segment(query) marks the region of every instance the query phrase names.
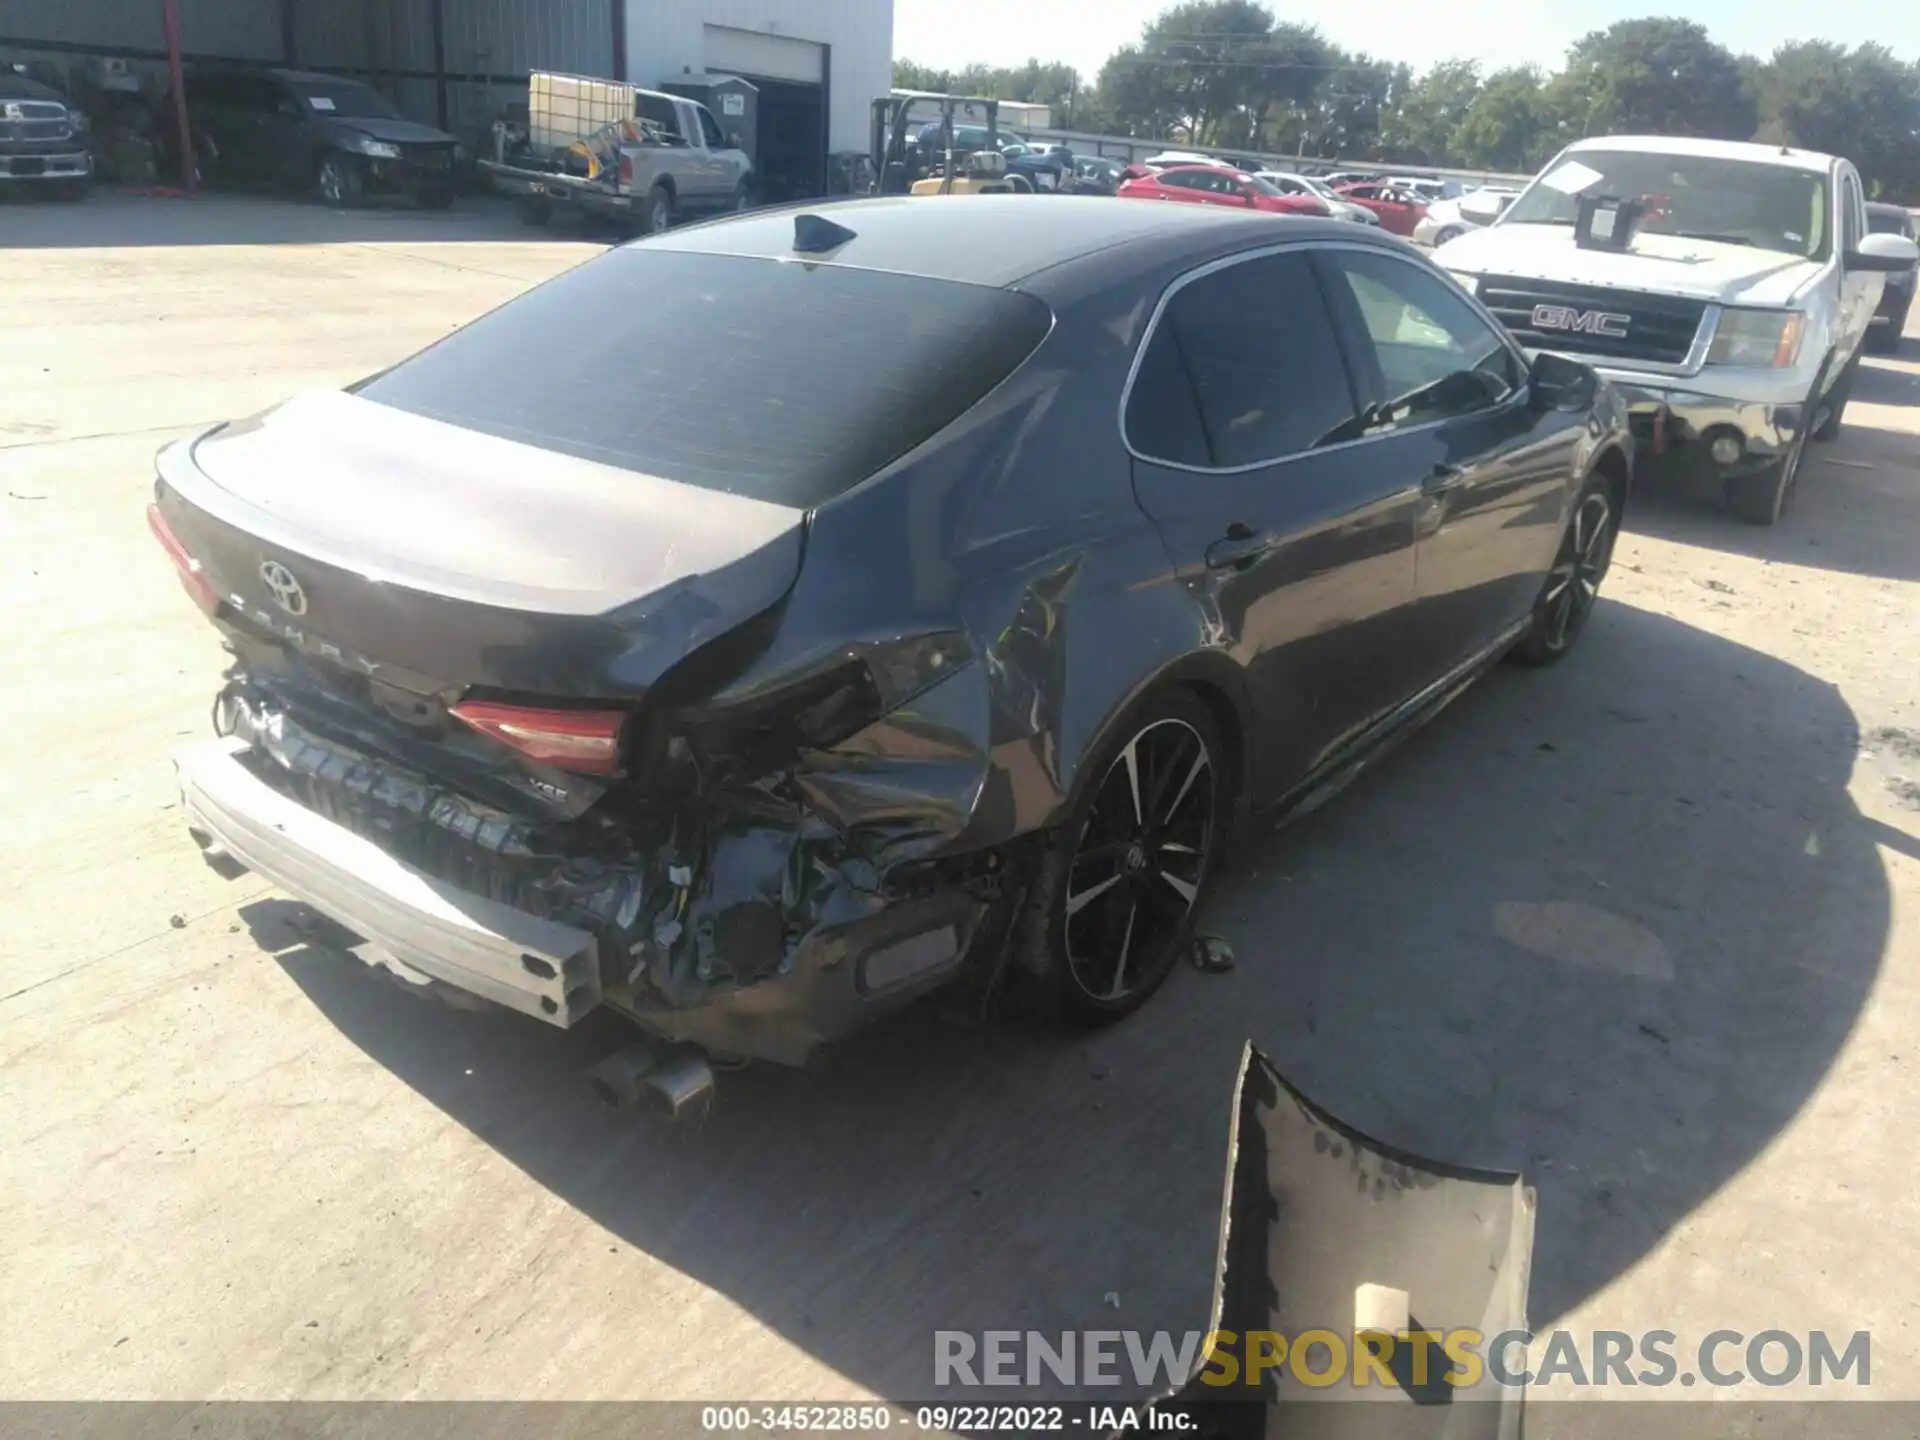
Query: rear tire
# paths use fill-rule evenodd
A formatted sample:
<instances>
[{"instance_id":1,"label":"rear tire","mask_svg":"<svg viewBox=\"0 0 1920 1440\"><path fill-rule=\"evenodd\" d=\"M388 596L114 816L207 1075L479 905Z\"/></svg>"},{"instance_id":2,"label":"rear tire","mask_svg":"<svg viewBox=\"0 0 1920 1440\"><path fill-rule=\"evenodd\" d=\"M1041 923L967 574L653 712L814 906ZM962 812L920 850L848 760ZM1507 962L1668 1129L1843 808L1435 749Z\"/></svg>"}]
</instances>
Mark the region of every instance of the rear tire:
<instances>
[{"instance_id":1,"label":"rear tire","mask_svg":"<svg viewBox=\"0 0 1920 1440\"><path fill-rule=\"evenodd\" d=\"M1031 195L1035 193L1035 187L1026 176L1018 174L1008 174L1006 178L1008 188L1011 193Z\"/></svg>"},{"instance_id":2,"label":"rear tire","mask_svg":"<svg viewBox=\"0 0 1920 1440\"><path fill-rule=\"evenodd\" d=\"M1610 565L1620 521L1621 489L1608 475L1597 474L1589 480L1576 503L1554 563L1537 598L1529 630L1510 653L1518 663L1537 668L1555 664L1569 654L1589 618Z\"/></svg>"},{"instance_id":3,"label":"rear tire","mask_svg":"<svg viewBox=\"0 0 1920 1440\"><path fill-rule=\"evenodd\" d=\"M1463 228L1458 226L1449 226L1444 228L1435 235L1433 244L1436 248L1458 238L1465 233Z\"/></svg>"},{"instance_id":4,"label":"rear tire","mask_svg":"<svg viewBox=\"0 0 1920 1440\"><path fill-rule=\"evenodd\" d=\"M1194 921L1207 895L1227 831L1232 797L1225 753L1215 720L1206 705L1186 689L1173 689L1150 698L1118 726L1112 739L1082 770L1087 782L1064 820L1050 836L1011 942L1015 972L1037 1011L1056 1024L1082 1028L1114 1022L1145 1004L1171 974L1191 937Z\"/></svg>"},{"instance_id":5,"label":"rear tire","mask_svg":"<svg viewBox=\"0 0 1920 1440\"><path fill-rule=\"evenodd\" d=\"M1910 303L1889 319L1889 323L1883 328L1869 329L1864 347L1868 352L1878 355L1894 355L1899 351L1911 307Z\"/></svg>"},{"instance_id":6,"label":"rear tire","mask_svg":"<svg viewBox=\"0 0 1920 1440\"><path fill-rule=\"evenodd\" d=\"M552 206L544 200L528 196L520 201L517 208L523 224L535 228L546 227L554 215Z\"/></svg>"},{"instance_id":7,"label":"rear tire","mask_svg":"<svg viewBox=\"0 0 1920 1440\"><path fill-rule=\"evenodd\" d=\"M656 184L651 188L642 207L640 231L641 235L655 235L664 233L671 228L673 221L673 199L671 193L664 184Z\"/></svg>"}]
</instances>

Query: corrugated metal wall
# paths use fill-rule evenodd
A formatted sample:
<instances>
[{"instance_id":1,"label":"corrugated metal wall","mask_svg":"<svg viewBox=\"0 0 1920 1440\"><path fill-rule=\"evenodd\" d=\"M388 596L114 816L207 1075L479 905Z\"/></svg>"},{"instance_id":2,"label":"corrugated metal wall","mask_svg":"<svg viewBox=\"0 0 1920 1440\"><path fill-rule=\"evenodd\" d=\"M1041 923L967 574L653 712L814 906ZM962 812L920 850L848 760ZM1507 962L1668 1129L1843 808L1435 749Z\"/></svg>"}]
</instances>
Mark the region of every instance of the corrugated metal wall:
<instances>
[{"instance_id":1,"label":"corrugated metal wall","mask_svg":"<svg viewBox=\"0 0 1920 1440\"><path fill-rule=\"evenodd\" d=\"M165 40L160 0L6 0L0 4L0 37L108 51L164 52ZM179 0L184 49L198 53L264 60L278 59L282 49L278 0Z\"/></svg>"},{"instance_id":2,"label":"corrugated metal wall","mask_svg":"<svg viewBox=\"0 0 1920 1440\"><path fill-rule=\"evenodd\" d=\"M535 68L599 76L612 73L612 0L444 0L444 39L447 70L452 73L520 75Z\"/></svg>"}]
</instances>

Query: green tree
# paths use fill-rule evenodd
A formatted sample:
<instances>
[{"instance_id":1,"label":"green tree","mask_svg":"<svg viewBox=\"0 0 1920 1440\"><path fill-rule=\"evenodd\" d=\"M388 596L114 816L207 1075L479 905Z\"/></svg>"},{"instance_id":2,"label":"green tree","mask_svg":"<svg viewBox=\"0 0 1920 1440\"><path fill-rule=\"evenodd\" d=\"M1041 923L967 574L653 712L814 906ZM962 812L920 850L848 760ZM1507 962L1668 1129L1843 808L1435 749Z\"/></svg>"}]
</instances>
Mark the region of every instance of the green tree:
<instances>
[{"instance_id":1,"label":"green tree","mask_svg":"<svg viewBox=\"0 0 1920 1440\"><path fill-rule=\"evenodd\" d=\"M1698 23L1684 19L1651 17L1624 21L1585 36L1573 46L1556 88L1569 110L1572 127L1584 134L1627 133L1730 137L1752 135L1757 115L1738 60Z\"/></svg>"},{"instance_id":2,"label":"green tree","mask_svg":"<svg viewBox=\"0 0 1920 1440\"><path fill-rule=\"evenodd\" d=\"M1760 118L1756 139L1844 155L1858 166L1870 185L1878 184L1890 194L1920 194L1920 67L1902 64L1882 45L1863 45L1852 51L1830 42L1810 41L1783 45L1751 80Z\"/></svg>"},{"instance_id":3,"label":"green tree","mask_svg":"<svg viewBox=\"0 0 1920 1440\"><path fill-rule=\"evenodd\" d=\"M954 72L920 64L909 59L896 59L893 64L893 88L943 93L951 92L954 84Z\"/></svg>"},{"instance_id":4,"label":"green tree","mask_svg":"<svg viewBox=\"0 0 1920 1440\"><path fill-rule=\"evenodd\" d=\"M1380 125L1379 138L1381 148L1396 159L1442 165L1453 153L1453 132L1465 118L1481 89L1480 69L1477 61L1440 61L1412 82Z\"/></svg>"},{"instance_id":5,"label":"green tree","mask_svg":"<svg viewBox=\"0 0 1920 1440\"><path fill-rule=\"evenodd\" d=\"M1524 66L1502 70L1488 77L1453 133L1450 146L1456 159L1464 165L1515 172L1536 170L1565 143L1564 124L1567 117L1559 111L1558 99L1536 67Z\"/></svg>"}]
</instances>

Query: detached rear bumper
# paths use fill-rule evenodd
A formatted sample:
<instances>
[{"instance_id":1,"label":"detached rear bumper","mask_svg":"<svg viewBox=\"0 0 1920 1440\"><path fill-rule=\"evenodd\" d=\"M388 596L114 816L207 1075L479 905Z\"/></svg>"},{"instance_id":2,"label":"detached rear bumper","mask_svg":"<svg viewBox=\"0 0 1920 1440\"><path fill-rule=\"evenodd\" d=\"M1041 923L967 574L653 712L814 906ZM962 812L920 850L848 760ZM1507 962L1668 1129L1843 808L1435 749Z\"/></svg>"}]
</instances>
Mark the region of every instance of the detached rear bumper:
<instances>
[{"instance_id":1,"label":"detached rear bumper","mask_svg":"<svg viewBox=\"0 0 1920 1440\"><path fill-rule=\"evenodd\" d=\"M582 929L550 921L463 891L407 865L370 842L271 788L239 762L247 742L232 738L185 746L173 756L189 827L205 848L216 849L370 942L385 960L563 1028L573 1024L602 1000L596 937Z\"/></svg>"}]
</instances>

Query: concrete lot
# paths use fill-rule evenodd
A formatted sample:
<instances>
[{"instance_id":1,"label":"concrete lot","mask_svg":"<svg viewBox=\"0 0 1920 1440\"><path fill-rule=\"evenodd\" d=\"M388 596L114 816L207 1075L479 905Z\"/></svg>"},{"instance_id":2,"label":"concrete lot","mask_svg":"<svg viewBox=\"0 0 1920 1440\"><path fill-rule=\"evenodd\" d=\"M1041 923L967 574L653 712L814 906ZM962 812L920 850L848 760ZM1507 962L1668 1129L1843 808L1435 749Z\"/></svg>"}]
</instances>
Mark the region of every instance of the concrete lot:
<instances>
[{"instance_id":1,"label":"concrete lot","mask_svg":"<svg viewBox=\"0 0 1920 1440\"><path fill-rule=\"evenodd\" d=\"M0 1094L0 1397L924 1397L935 1328L1194 1328L1205 1318L1232 1068L1249 1035L1309 1094L1380 1138L1441 1158L1524 1169L1539 1188L1534 1328L1873 1332L1873 1393L1920 1398L1920 1310L1910 1284L1920 1231L1910 1157L1920 1103L1920 344L1863 370L1845 438L1818 450L1788 523L1755 532L1671 486L1638 495L1606 598L1574 659L1546 674L1501 670L1338 803L1255 849L1206 919L1239 952L1232 974L1181 972L1148 1010L1108 1034L1062 1041L917 1014L805 1071L729 1074L705 1132L687 1136L596 1109L581 1073L620 1038L425 1005L303 938L295 910L252 879L218 880L181 829L165 752L204 731L220 654L143 525L152 451L187 428L366 374L596 249L485 214L343 216L265 202L100 197L82 209L0 205L0 668L9 678L0 746Z\"/></svg>"}]
</instances>

